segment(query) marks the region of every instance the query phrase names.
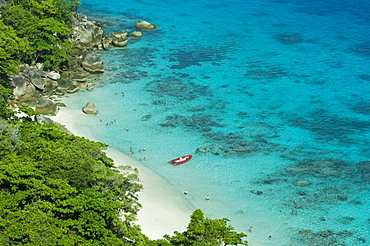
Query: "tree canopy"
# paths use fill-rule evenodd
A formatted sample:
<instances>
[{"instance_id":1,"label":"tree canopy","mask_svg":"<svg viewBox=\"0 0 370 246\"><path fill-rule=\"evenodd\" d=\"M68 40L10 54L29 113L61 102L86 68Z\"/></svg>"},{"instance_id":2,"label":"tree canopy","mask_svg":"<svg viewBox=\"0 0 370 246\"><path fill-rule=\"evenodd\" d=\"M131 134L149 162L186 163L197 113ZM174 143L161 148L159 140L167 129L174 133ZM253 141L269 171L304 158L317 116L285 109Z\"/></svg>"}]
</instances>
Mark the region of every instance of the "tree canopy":
<instances>
[{"instance_id":1,"label":"tree canopy","mask_svg":"<svg viewBox=\"0 0 370 246\"><path fill-rule=\"evenodd\" d=\"M137 197L137 192L141 189L141 185L136 182L137 172L129 167L125 167L121 170L114 168L113 161L102 151L106 145L68 134L63 131L56 124L39 124L34 122L10 123L3 120L0 123L0 215L0 244L4 245L21 244L33 245L41 242L45 245L121 245L128 244L127 240L141 242L148 241L147 237L141 234L140 229L134 222L140 206Z\"/></svg>"},{"instance_id":2,"label":"tree canopy","mask_svg":"<svg viewBox=\"0 0 370 246\"><path fill-rule=\"evenodd\" d=\"M78 3L77 1L69 2L62 0L10 0L11 5L2 7L1 16L2 26L7 26L8 28L1 27L4 31L3 35L15 40L14 33L21 40L20 45L12 46L10 42L0 46L0 60L2 57L1 48L7 48L7 54L11 54L15 61L24 63L39 62L43 63L45 67L57 68L66 60L67 56L71 51L72 43L68 38L70 34L71 29L70 25L73 17L73 10ZM14 75L14 68L9 75L9 69L8 68L6 76ZM0 69L2 65L0 62Z\"/></svg>"},{"instance_id":3,"label":"tree canopy","mask_svg":"<svg viewBox=\"0 0 370 246\"><path fill-rule=\"evenodd\" d=\"M20 61L22 54L29 51L27 39L18 37L16 31L10 26L5 25L0 19L0 66L2 71L3 81L8 76L16 74L19 70Z\"/></svg>"},{"instance_id":4,"label":"tree canopy","mask_svg":"<svg viewBox=\"0 0 370 246\"><path fill-rule=\"evenodd\" d=\"M209 246L230 245L247 245L247 242L241 238L248 236L246 234L242 233L235 232L233 227L227 224L229 220L225 218L221 219L215 219L213 220L205 217L201 209L196 209L191 216L191 221L190 221L186 231L180 233L180 232L175 231L175 236L165 235L165 239L172 245L185 246Z\"/></svg>"},{"instance_id":5,"label":"tree canopy","mask_svg":"<svg viewBox=\"0 0 370 246\"><path fill-rule=\"evenodd\" d=\"M11 96L9 77L18 73L20 64L25 63L29 64L38 62L43 63L44 67L58 69L65 63L67 57L71 51L72 44L69 38L71 29L70 25L74 14L73 10L80 3L75 0L68 1L62 0L9 0L9 5L3 5L0 9L0 117L4 118L8 118L13 115L9 109L9 100Z\"/></svg>"}]
</instances>

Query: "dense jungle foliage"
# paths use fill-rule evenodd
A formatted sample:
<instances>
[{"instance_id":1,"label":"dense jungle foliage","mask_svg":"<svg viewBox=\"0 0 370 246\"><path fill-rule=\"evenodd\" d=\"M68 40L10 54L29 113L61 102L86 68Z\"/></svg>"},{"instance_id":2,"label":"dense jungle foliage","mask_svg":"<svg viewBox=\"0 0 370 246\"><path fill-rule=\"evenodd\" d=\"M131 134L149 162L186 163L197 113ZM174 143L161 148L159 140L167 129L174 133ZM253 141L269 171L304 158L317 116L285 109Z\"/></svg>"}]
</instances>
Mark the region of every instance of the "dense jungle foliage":
<instances>
[{"instance_id":1,"label":"dense jungle foliage","mask_svg":"<svg viewBox=\"0 0 370 246\"><path fill-rule=\"evenodd\" d=\"M146 238L133 223L140 205L137 201L137 192L142 186L136 182L137 173L128 167L124 167L119 170L114 167L113 160L107 157L103 151L106 145L65 133L57 124L41 124L31 121L22 122L1 120L0 125L0 181L0 245L124 245L129 242L145 242Z\"/></svg>"},{"instance_id":2,"label":"dense jungle foliage","mask_svg":"<svg viewBox=\"0 0 370 246\"><path fill-rule=\"evenodd\" d=\"M213 220L206 218L201 210L194 210L186 232L175 232L173 236L166 235L160 240L149 240L135 223L140 207L137 196L142 186L135 181L138 176L137 171L127 166L115 167L113 161L105 153L106 145L69 134L59 124L47 123L41 124L31 120L31 115L36 114L30 109L20 108L29 115L19 118L10 106L12 90L8 77L17 73L21 63L43 62L44 66L57 69L63 64L71 48L71 43L68 39L73 12L79 3L75 1L55 0L10 0L8 5L2 6L0 20L0 245L114 245L202 245L227 245L248 244L242 240L245 234L236 232L226 219Z\"/></svg>"}]
</instances>

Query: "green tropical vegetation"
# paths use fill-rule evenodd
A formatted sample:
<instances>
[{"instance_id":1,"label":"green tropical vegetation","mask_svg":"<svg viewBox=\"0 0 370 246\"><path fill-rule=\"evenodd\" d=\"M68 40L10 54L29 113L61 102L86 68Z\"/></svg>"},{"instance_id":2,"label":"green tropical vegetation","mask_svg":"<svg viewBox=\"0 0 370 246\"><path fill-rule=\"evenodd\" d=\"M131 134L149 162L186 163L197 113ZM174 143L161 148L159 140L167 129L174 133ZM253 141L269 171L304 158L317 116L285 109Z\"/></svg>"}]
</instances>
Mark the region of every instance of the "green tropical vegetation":
<instances>
[{"instance_id":1,"label":"green tropical vegetation","mask_svg":"<svg viewBox=\"0 0 370 246\"><path fill-rule=\"evenodd\" d=\"M246 234L236 232L226 219L207 219L201 210L194 210L186 232L174 232L174 236L166 235L161 240L151 240L141 232L140 227L136 224L137 214L141 207L138 201L138 192L143 186L137 182L138 174L137 170L127 166L116 167L112 159L107 156L104 151L107 145L70 134L62 126L52 123L37 123L30 118L37 113L29 108L19 108L27 116L20 117L11 109L12 89L8 77L17 74L21 63L41 62L47 67L59 69L66 60L72 44L68 39L74 9L79 3L75 1L55 0L9 0L10 5L3 6L0 10L0 190L0 245L90 245L151 245L155 246L178 245L248 245L243 239Z\"/></svg>"},{"instance_id":2,"label":"green tropical vegetation","mask_svg":"<svg viewBox=\"0 0 370 246\"><path fill-rule=\"evenodd\" d=\"M2 54L1 49L11 49L11 53L13 57L17 57L20 61L25 63L38 62L43 63L45 67L57 68L65 61L68 54L71 50L72 45L71 41L67 38L70 34L71 29L70 25L73 15L73 11L77 2L68 2L64 0L9 0L10 5L3 8L1 12L1 21L7 26L6 32L2 35L7 35L15 32L17 39L21 40L21 44L14 47L6 43L0 46L0 54Z\"/></svg>"},{"instance_id":3,"label":"green tropical vegetation","mask_svg":"<svg viewBox=\"0 0 370 246\"><path fill-rule=\"evenodd\" d=\"M229 220L225 218L221 219L215 219L213 220L205 217L201 209L196 209L191 216L191 220L187 228L187 231L181 232L174 231L175 236L164 235L165 239L172 245L183 246L197 245L202 246L234 245L246 245L248 244L241 239L246 236L246 234L242 233L235 232L233 227L227 224Z\"/></svg>"},{"instance_id":4,"label":"green tropical vegetation","mask_svg":"<svg viewBox=\"0 0 370 246\"><path fill-rule=\"evenodd\" d=\"M93 245L125 245L127 240L140 242L144 242L148 239L140 233L140 228L133 223L140 205L137 200L137 192L142 186L135 181L138 172L127 167L119 169L114 168L113 160L107 157L103 151L106 145L68 134L62 130L60 126L52 123L39 124L33 121L15 122L8 122L3 119L0 123L1 138L0 157L0 211L1 215L0 228L0 245L26 244L31 245Z\"/></svg>"}]
</instances>

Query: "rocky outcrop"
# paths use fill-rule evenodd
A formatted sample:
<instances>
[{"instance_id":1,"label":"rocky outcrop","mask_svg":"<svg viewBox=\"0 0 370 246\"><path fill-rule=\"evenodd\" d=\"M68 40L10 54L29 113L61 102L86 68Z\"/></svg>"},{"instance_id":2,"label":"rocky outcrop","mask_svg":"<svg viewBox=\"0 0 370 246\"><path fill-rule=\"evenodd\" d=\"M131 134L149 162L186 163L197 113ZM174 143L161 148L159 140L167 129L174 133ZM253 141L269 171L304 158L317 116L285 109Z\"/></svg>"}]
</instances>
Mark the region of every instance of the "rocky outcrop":
<instances>
[{"instance_id":1,"label":"rocky outcrop","mask_svg":"<svg viewBox=\"0 0 370 246\"><path fill-rule=\"evenodd\" d=\"M55 116L59 110L59 108L54 102L47 98L41 97L40 98L37 103L35 110L42 113L42 114L51 116Z\"/></svg>"},{"instance_id":2,"label":"rocky outcrop","mask_svg":"<svg viewBox=\"0 0 370 246\"><path fill-rule=\"evenodd\" d=\"M128 41L128 36L127 32L123 31L119 31L105 36L104 37L102 41L102 45L103 49L107 50L113 47L113 46L118 47L123 47L127 45Z\"/></svg>"},{"instance_id":3,"label":"rocky outcrop","mask_svg":"<svg viewBox=\"0 0 370 246\"><path fill-rule=\"evenodd\" d=\"M142 37L143 36L142 32L138 31L135 31L131 33L131 36L134 37Z\"/></svg>"},{"instance_id":4,"label":"rocky outcrop","mask_svg":"<svg viewBox=\"0 0 370 246\"><path fill-rule=\"evenodd\" d=\"M145 21L141 20L143 21L138 21L135 26L137 29L146 30L153 30L157 29L157 26L146 21Z\"/></svg>"},{"instance_id":5,"label":"rocky outcrop","mask_svg":"<svg viewBox=\"0 0 370 246\"><path fill-rule=\"evenodd\" d=\"M88 102L82 109L82 111L86 114L94 115L98 114L98 110L95 105L91 102Z\"/></svg>"},{"instance_id":6,"label":"rocky outcrop","mask_svg":"<svg viewBox=\"0 0 370 246\"><path fill-rule=\"evenodd\" d=\"M27 98L33 97L35 93L40 93L55 89L57 86L57 82L49 78L48 75L50 73L50 76L54 78L60 77L60 74L58 72L54 71L48 73L45 73L41 65L31 66L25 64L21 66L20 72L16 75L10 78L11 82L14 87L13 93L16 99L21 100Z\"/></svg>"},{"instance_id":7,"label":"rocky outcrop","mask_svg":"<svg viewBox=\"0 0 370 246\"><path fill-rule=\"evenodd\" d=\"M104 69L103 62L98 53L93 50L110 49L113 47L123 47L127 45L128 41L128 35L126 31L120 31L105 35L101 27L101 23L89 20L85 15L80 14L76 14L72 24L72 28L70 40L73 42L72 52L67 59L68 66L61 71L48 71L44 69L42 64L28 65L22 65L20 73L10 78L14 88L13 93L16 99L13 103L24 106L37 107L38 111L48 115L54 115L58 110L58 104L52 102L57 96L61 96L67 93L74 93L81 90L89 90L94 88L93 84L87 82L87 74L103 73ZM155 30L156 26L144 21L140 21L137 28L142 28L148 30ZM141 37L143 33L136 31L132 36ZM0 0L0 5L8 2Z\"/></svg>"},{"instance_id":8,"label":"rocky outcrop","mask_svg":"<svg viewBox=\"0 0 370 246\"><path fill-rule=\"evenodd\" d=\"M53 122L50 118L46 117L43 115L35 115L35 121L41 124L44 123L51 123Z\"/></svg>"},{"instance_id":9,"label":"rocky outcrop","mask_svg":"<svg viewBox=\"0 0 370 246\"><path fill-rule=\"evenodd\" d=\"M123 31L119 31L105 36L102 41L102 45L105 50L107 50L114 46L117 47L123 47L127 45L128 41L128 36L127 32Z\"/></svg>"},{"instance_id":10,"label":"rocky outcrop","mask_svg":"<svg viewBox=\"0 0 370 246\"><path fill-rule=\"evenodd\" d=\"M35 87L36 88L42 91L45 87L46 85L45 74L43 70L37 69L31 69L29 70L29 74L31 81L31 82Z\"/></svg>"},{"instance_id":11,"label":"rocky outcrop","mask_svg":"<svg viewBox=\"0 0 370 246\"><path fill-rule=\"evenodd\" d=\"M69 87L66 91L68 93L74 93L80 90L79 89L77 86L73 85Z\"/></svg>"},{"instance_id":12,"label":"rocky outcrop","mask_svg":"<svg viewBox=\"0 0 370 246\"><path fill-rule=\"evenodd\" d=\"M120 32L116 32L112 34L113 38L113 42L112 42L114 46L119 47L123 47L127 45L128 41L127 35L128 36L127 32L123 31L118 31Z\"/></svg>"},{"instance_id":13,"label":"rocky outcrop","mask_svg":"<svg viewBox=\"0 0 370 246\"><path fill-rule=\"evenodd\" d=\"M78 68L74 70L72 74L69 75L71 76L69 76L73 82L77 82L82 83L87 81L88 74L87 71L82 68L82 66L80 67L76 67Z\"/></svg>"},{"instance_id":14,"label":"rocky outcrop","mask_svg":"<svg viewBox=\"0 0 370 246\"><path fill-rule=\"evenodd\" d=\"M86 88L85 86L86 90L90 90L96 87L91 83L86 83Z\"/></svg>"},{"instance_id":15,"label":"rocky outcrop","mask_svg":"<svg viewBox=\"0 0 370 246\"><path fill-rule=\"evenodd\" d=\"M13 92L13 93L16 98L17 99L25 95L26 93L26 89L30 81L29 81L21 74L16 74L12 79L12 86L14 87Z\"/></svg>"},{"instance_id":16,"label":"rocky outcrop","mask_svg":"<svg viewBox=\"0 0 370 246\"><path fill-rule=\"evenodd\" d=\"M46 77L50 79L55 81L59 79L60 79L61 75L55 71L51 71L47 73L46 72Z\"/></svg>"},{"instance_id":17,"label":"rocky outcrop","mask_svg":"<svg viewBox=\"0 0 370 246\"><path fill-rule=\"evenodd\" d=\"M74 49L77 49L77 53L79 53L78 51L90 50L99 49L103 49L107 50L113 47L123 47L127 45L128 41L127 32L123 31L119 31L114 33L105 35L98 22L88 20L86 16L81 14L77 14L74 22L72 26L73 30L72 35L72 40L74 43Z\"/></svg>"},{"instance_id":18,"label":"rocky outcrop","mask_svg":"<svg viewBox=\"0 0 370 246\"><path fill-rule=\"evenodd\" d=\"M65 76L64 73L58 81L58 89L62 90L66 90L71 87L71 86L75 84L74 83L69 77L70 76Z\"/></svg>"},{"instance_id":19,"label":"rocky outcrop","mask_svg":"<svg viewBox=\"0 0 370 246\"><path fill-rule=\"evenodd\" d=\"M57 89L58 85L58 81L49 79L46 79L46 86L44 90L47 91L55 91L53 90Z\"/></svg>"},{"instance_id":20,"label":"rocky outcrop","mask_svg":"<svg viewBox=\"0 0 370 246\"><path fill-rule=\"evenodd\" d=\"M76 17L72 25L73 32L72 33L72 40L74 43L74 47L79 49L82 50L90 50L95 49L101 47L101 42L104 34L103 30L92 21L89 21L85 15L80 14L76 14Z\"/></svg>"},{"instance_id":21,"label":"rocky outcrop","mask_svg":"<svg viewBox=\"0 0 370 246\"><path fill-rule=\"evenodd\" d=\"M99 55L91 51L85 51L83 56L81 62L82 67L88 72L94 74L99 73L103 73L104 71L103 61L102 60Z\"/></svg>"}]
</instances>

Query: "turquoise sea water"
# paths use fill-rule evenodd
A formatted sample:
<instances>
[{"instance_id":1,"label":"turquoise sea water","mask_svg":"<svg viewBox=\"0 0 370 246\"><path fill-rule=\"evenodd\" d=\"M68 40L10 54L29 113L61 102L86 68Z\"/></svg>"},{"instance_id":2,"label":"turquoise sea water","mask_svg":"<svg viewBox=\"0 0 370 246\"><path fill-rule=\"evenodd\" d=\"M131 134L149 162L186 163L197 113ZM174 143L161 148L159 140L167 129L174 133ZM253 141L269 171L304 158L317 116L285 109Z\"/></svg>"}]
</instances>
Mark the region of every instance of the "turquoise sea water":
<instances>
[{"instance_id":1,"label":"turquoise sea water","mask_svg":"<svg viewBox=\"0 0 370 246\"><path fill-rule=\"evenodd\" d=\"M78 10L92 19L108 22L104 29L106 33L124 30L132 32L137 21L146 20L160 27L154 31L143 31L142 39L130 39L127 47L100 52L105 64L105 74L91 76L90 80L96 85L96 89L71 95L66 101L68 107L80 108L91 100L100 109L97 116L81 115L80 124L91 128L95 137L138 160L178 188L179 192L188 191L187 199L211 218L229 218L236 229L247 233L252 245L370 245L370 198L369 193L370 161L370 102L369 98L370 68L370 5L369 1L329 0L281 0L169 1L154 0L150 1L84 0ZM194 158L188 163L173 168L166 161L187 154L193 154ZM250 191L263 191L260 196ZM253 233L247 232L252 225ZM208 194L210 201L204 200ZM139 152L144 146L146 151Z\"/></svg>"}]
</instances>

